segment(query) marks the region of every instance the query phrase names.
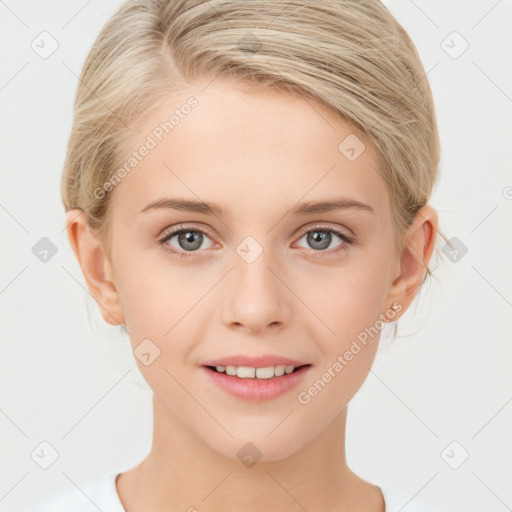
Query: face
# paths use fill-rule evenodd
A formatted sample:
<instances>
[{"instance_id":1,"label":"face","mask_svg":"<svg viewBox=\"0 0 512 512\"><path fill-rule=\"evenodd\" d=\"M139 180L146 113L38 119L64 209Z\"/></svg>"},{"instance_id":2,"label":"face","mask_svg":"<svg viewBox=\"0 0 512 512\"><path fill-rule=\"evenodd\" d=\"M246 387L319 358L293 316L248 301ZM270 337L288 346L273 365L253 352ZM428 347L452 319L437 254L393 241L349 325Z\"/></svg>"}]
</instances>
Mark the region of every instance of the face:
<instances>
[{"instance_id":1,"label":"face","mask_svg":"<svg viewBox=\"0 0 512 512\"><path fill-rule=\"evenodd\" d=\"M378 150L367 140L355 150L356 159L343 141L356 133L325 108L282 92L250 88L232 80L218 78L203 91L199 87L176 94L152 113L129 142L130 154L142 146L150 136L156 143L111 192L109 227L111 272L122 313L136 354L147 353L136 362L153 392L159 416L154 421L178 423L211 448L233 460L241 446L249 440L261 450L264 460L276 460L299 450L326 429L341 412L367 377L377 347L378 335L361 334L382 325L382 315L390 310L389 289L397 270L388 191L378 172ZM307 364L291 388L274 396L238 396L216 384L220 381L203 364L236 355L257 356L270 355ZM189 210L162 206L169 200L205 203L220 208ZM176 108L182 113L170 133L155 130ZM366 204L336 208L303 208L320 202L344 201ZM192 95L198 102L193 108L182 108Z\"/></svg>"}]
</instances>

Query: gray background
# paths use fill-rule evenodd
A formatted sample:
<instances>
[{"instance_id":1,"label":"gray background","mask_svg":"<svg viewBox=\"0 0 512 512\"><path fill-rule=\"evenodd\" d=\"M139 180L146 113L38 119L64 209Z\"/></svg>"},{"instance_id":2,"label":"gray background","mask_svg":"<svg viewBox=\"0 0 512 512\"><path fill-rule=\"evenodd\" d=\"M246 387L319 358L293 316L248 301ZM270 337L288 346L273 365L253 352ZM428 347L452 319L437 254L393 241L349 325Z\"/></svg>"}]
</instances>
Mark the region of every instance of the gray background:
<instances>
[{"instance_id":1,"label":"gray background","mask_svg":"<svg viewBox=\"0 0 512 512\"><path fill-rule=\"evenodd\" d=\"M399 332L404 336L387 345L383 338L373 370L350 406L347 440L348 463L363 478L405 491L407 495L446 511L499 512L512 508L511 426L512 422L511 350L512 272L512 176L510 170L512 83L510 64L512 5L511 0L451 1L390 0L385 2L415 41L434 92L442 146L441 179L430 203L439 211L440 227L449 238L457 237L468 249L457 263L446 259L434 272L435 278L402 320ZM118 329L103 322L67 241L59 187L78 76L87 53L101 27L121 1L26 1L0 0L0 54L1 156L0 221L2 236L0 274L0 511L19 510L97 479L108 471L127 469L142 460L151 444L151 396ZM46 440L59 454L49 469L42 469L30 455ZM30 45L45 30L59 43L55 53L43 59ZM31 250L44 236L50 239L58 251L44 264ZM470 45L461 55L462 38ZM454 470L467 452L467 461Z\"/></svg>"}]
</instances>

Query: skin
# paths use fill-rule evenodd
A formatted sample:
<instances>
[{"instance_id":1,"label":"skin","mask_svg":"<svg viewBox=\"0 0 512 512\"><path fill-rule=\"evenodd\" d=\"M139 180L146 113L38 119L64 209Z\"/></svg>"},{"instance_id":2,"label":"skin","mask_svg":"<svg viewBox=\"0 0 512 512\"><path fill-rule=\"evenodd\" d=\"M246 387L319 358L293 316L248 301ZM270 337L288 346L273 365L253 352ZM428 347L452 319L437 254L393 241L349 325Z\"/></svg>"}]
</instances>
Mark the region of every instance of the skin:
<instances>
[{"instance_id":1,"label":"skin","mask_svg":"<svg viewBox=\"0 0 512 512\"><path fill-rule=\"evenodd\" d=\"M153 391L154 431L152 449L143 462L117 478L117 489L125 510L275 511L332 510L383 512L385 504L379 488L353 474L345 461L345 431L347 404L363 383L374 359L379 338L377 334L306 406L297 401L297 392L306 390L346 351L358 334L371 325L397 301L402 307L392 320L397 320L407 309L417 293L434 248L437 225L437 212L429 205L421 209L406 236L406 249L401 256L393 241L390 199L384 182L377 172L379 154L374 144L360 136L367 148L355 161L350 161L337 149L342 139L355 132L326 108L282 92L253 88L231 79L218 78L207 87L197 85L175 94L144 121L126 147L138 149L152 129L193 94L200 103L112 191L107 235L108 247L88 229L84 214L76 210L68 212L68 236L90 290L107 322L113 325L125 323L133 349L147 337L160 349L160 356L147 366L136 360L141 372ZM236 398L213 386L198 366L204 361L237 353L282 355L313 364L305 381L282 396L263 402L251 402ZM163 197L176 197L217 203L227 209L226 217L164 209L140 213L147 204ZM335 197L351 198L372 206L374 214L354 208L294 217L287 212L298 202L326 200ZM170 228L181 227L207 229L201 247L194 251L176 236L166 244L191 255L188 259L167 253L158 242ZM333 234L328 248L322 251L305 233L316 224L356 235L356 243L336 252L345 242ZM248 235L261 245L263 253L249 265L235 250ZM262 452L262 459L249 469L237 458L237 451L250 440Z\"/></svg>"}]
</instances>

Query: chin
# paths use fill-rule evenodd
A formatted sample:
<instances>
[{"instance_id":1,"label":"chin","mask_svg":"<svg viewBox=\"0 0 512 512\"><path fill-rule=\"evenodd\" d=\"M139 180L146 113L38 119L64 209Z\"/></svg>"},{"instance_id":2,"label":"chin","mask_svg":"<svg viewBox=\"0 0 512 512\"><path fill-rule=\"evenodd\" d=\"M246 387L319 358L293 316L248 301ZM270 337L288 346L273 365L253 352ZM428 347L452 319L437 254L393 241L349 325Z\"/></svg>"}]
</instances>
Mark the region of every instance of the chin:
<instances>
[{"instance_id":1,"label":"chin","mask_svg":"<svg viewBox=\"0 0 512 512\"><path fill-rule=\"evenodd\" d=\"M213 443L209 440L210 447L220 455L233 460L237 460L244 464L249 468L254 466L256 463L279 461L291 456L300 448L300 440L295 439L295 443L291 445L290 440L293 436L288 433L284 436L278 435L276 431L266 438L260 434L256 434L252 437L249 430L245 435L237 436L228 440L224 437L217 440L219 443Z\"/></svg>"}]
</instances>

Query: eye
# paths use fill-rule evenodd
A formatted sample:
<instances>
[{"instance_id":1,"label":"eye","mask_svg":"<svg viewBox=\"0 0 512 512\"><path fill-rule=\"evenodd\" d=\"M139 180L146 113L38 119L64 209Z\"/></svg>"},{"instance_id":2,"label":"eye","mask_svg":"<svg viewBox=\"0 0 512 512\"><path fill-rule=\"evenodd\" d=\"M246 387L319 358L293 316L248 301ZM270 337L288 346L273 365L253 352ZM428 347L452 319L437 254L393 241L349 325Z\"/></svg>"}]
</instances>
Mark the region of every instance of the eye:
<instances>
[{"instance_id":1,"label":"eye","mask_svg":"<svg viewBox=\"0 0 512 512\"><path fill-rule=\"evenodd\" d=\"M324 251L330 254L345 250L355 242L355 238L336 229L325 226L316 226L310 228L302 234L299 240L305 239L310 248L314 249L315 256ZM334 250L328 251L329 248L336 238L340 238L342 242L337 245Z\"/></svg>"},{"instance_id":2,"label":"eye","mask_svg":"<svg viewBox=\"0 0 512 512\"><path fill-rule=\"evenodd\" d=\"M195 227L186 228L182 226L180 228L171 231L164 234L163 238L159 240L159 243L165 251L175 254L181 257L190 257L194 255L190 254L186 254L196 252L202 248L205 237L209 238L206 231ZM175 245L168 243L172 241L176 237Z\"/></svg>"},{"instance_id":3,"label":"eye","mask_svg":"<svg viewBox=\"0 0 512 512\"><path fill-rule=\"evenodd\" d=\"M183 258L194 257L194 252L199 252L200 248L212 248L213 242L208 247L204 247L204 243L206 239L211 240L206 231L197 227L184 227L182 224L179 229L174 229L164 233L163 238L158 241L164 251ZM325 256L335 254L341 251L348 250L349 246L354 244L356 240L353 236L349 235L331 227L325 226L314 226L301 234L299 241L305 238L307 243L313 250L315 256ZM337 237L341 242L332 250L328 250Z\"/></svg>"}]
</instances>

